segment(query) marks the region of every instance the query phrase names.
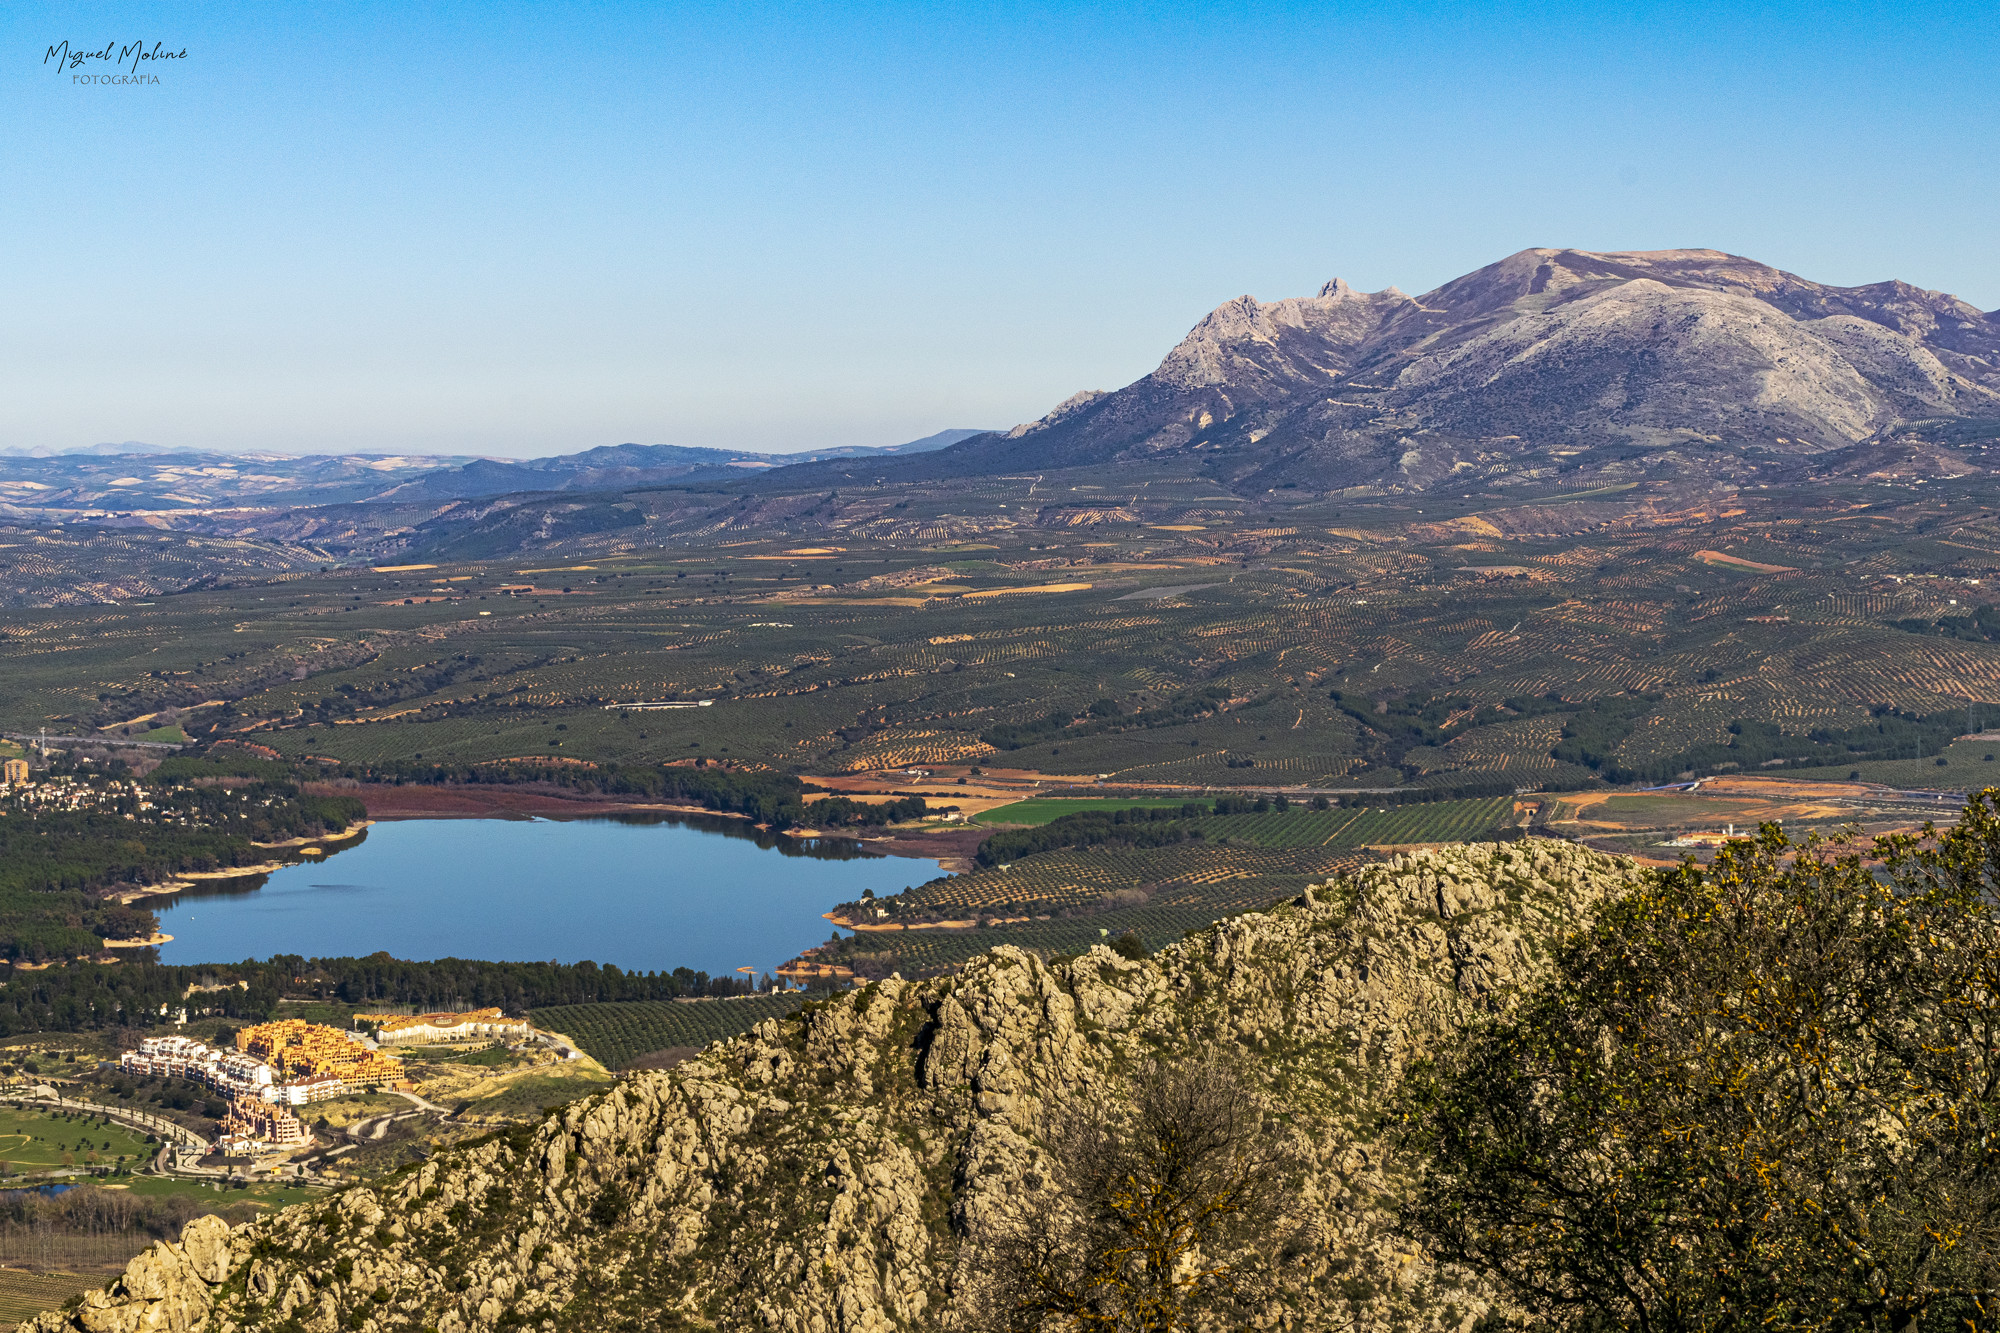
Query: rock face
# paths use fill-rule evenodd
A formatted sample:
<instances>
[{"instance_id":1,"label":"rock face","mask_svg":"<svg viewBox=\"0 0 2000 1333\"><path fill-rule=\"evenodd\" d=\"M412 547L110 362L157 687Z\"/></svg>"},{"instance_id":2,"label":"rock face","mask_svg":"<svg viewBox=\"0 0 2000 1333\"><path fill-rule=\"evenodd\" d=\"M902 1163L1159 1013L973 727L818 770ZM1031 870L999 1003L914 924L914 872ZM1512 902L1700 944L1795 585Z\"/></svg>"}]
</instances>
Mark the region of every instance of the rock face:
<instances>
[{"instance_id":1,"label":"rock face","mask_svg":"<svg viewBox=\"0 0 2000 1333\"><path fill-rule=\"evenodd\" d=\"M1192 452L1228 483L1415 490L1508 473L1560 449L1563 459L1591 449L1656 452L1676 472L1738 479L1821 462L1820 455L1930 421L1990 420L2000 434L2000 320L1948 295L1892 281L1851 288L1824 286L1746 259L1710 250L1608 253L1533 248L1413 298L1392 287L1370 295L1335 280L1314 296L1263 303L1245 295L1211 312L1148 376L1114 393L1076 396L1037 422L968 443L912 466L947 472L1008 471Z\"/></svg>"},{"instance_id":2,"label":"rock face","mask_svg":"<svg viewBox=\"0 0 2000 1333\"><path fill-rule=\"evenodd\" d=\"M1407 1171L1378 1144L1372 1118L1405 1064L1510 999L1543 971L1551 945L1642 872L1628 863L1559 843L1532 841L1407 854L1263 912L1230 919L1137 963L1103 948L1055 966L1002 946L947 980L877 983L759 1027L669 1072L642 1074L519 1131L455 1149L397 1176L233 1230L206 1218L140 1257L111 1288L23 1326L39 1333L276 1330L661 1329L696 1325L819 1333L963 1327L990 1275L982 1239L1041 1187L1036 1109L1053 1094L1119 1098L1125 1072L1147 1053L1235 1052L1304 1164L1293 1190L1306 1241L1269 1313L1272 1327L1465 1328L1490 1302L1486 1294L1424 1264L1384 1222Z\"/></svg>"}]
</instances>

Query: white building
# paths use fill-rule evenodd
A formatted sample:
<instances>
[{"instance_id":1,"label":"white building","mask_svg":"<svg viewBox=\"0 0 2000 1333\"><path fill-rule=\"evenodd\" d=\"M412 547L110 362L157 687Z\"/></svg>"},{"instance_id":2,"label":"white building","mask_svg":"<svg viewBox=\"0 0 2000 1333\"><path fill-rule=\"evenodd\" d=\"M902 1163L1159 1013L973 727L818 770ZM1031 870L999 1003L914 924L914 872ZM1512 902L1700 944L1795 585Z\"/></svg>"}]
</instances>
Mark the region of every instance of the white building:
<instances>
[{"instance_id":1,"label":"white building","mask_svg":"<svg viewBox=\"0 0 2000 1333\"><path fill-rule=\"evenodd\" d=\"M379 1024L375 1039L383 1045L458 1041L486 1037L508 1040L525 1040L533 1030L528 1020L508 1018L496 1007L455 1013L444 1012L415 1015L363 1015L359 1017Z\"/></svg>"},{"instance_id":2,"label":"white building","mask_svg":"<svg viewBox=\"0 0 2000 1333\"><path fill-rule=\"evenodd\" d=\"M132 1074L183 1078L209 1086L232 1097L246 1096L268 1101L279 1100L273 1095L274 1071L257 1058L232 1050L217 1050L191 1037L145 1037L136 1051L124 1053L120 1059L121 1070Z\"/></svg>"},{"instance_id":3,"label":"white building","mask_svg":"<svg viewBox=\"0 0 2000 1333\"><path fill-rule=\"evenodd\" d=\"M299 1106L340 1096L345 1090L345 1082L333 1074L322 1074L283 1084L277 1084L264 1091L265 1100L291 1106Z\"/></svg>"}]
</instances>

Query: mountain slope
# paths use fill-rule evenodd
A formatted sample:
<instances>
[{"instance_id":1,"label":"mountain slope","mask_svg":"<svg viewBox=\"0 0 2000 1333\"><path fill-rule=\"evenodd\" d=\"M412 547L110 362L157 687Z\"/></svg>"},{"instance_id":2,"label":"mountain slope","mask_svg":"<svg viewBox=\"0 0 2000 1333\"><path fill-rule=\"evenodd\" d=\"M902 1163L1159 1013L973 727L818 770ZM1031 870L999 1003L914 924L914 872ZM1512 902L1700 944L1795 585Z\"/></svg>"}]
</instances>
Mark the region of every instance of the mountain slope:
<instances>
[{"instance_id":1,"label":"mountain slope","mask_svg":"<svg viewBox=\"0 0 2000 1333\"><path fill-rule=\"evenodd\" d=\"M1468 473L1497 476L1557 449L1663 450L1661 462L1723 475L1748 466L1749 455L1802 465L1814 456L1937 419L2000 421L2000 320L1948 295L1893 282L1838 289L1711 249L1611 254L1537 248L1521 252L1413 299L1393 288L1370 294L1331 282L1317 296L1264 303L1244 296L1213 311L1148 376L1116 392L1077 395L1040 420L887 472L893 478L1026 470L1182 453L1212 454L1216 475L1242 487L1287 480L1326 489L1359 485L1419 490Z\"/></svg>"},{"instance_id":2,"label":"mountain slope","mask_svg":"<svg viewBox=\"0 0 2000 1333\"><path fill-rule=\"evenodd\" d=\"M1544 973L1551 943L1639 873L1633 865L1563 844L1538 841L1410 854L1263 913L1229 919L1140 963L1103 948L1054 966L1001 947L946 981L877 983L764 1025L668 1073L631 1076L612 1092L555 1112L536 1127L448 1152L388 1180L229 1231L210 1218L137 1259L114 1287L25 1326L37 1330L439 1329L440 1333L520 1325L551 1330L712 1327L842 1333L965 1326L992 1279L991 1236L1045 1185L1036 1109L1048 1096L1122 1097L1126 1073L1146 1054L1234 1053L1302 1164L1290 1191L1302 1237L1263 1327L1461 1328L1490 1301L1449 1274L1430 1271L1387 1231L1384 1209L1404 1177L1375 1140L1375 1113L1402 1067Z\"/></svg>"}]
</instances>

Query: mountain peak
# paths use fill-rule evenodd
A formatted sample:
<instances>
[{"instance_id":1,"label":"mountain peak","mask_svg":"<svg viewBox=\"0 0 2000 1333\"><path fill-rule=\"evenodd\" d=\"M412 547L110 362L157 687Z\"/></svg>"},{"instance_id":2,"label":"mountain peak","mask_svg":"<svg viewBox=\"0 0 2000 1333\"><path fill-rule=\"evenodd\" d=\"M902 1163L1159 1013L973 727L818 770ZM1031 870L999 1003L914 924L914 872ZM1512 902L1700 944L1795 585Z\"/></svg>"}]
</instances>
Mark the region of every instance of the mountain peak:
<instances>
[{"instance_id":1,"label":"mountain peak","mask_svg":"<svg viewBox=\"0 0 2000 1333\"><path fill-rule=\"evenodd\" d=\"M1820 284L1752 259L1705 247L1601 252L1539 246L1517 252L1413 299L1392 286L1369 294L1336 277L1311 295L1268 301L1239 295L1206 314L1148 375L1117 392L1074 397L1010 436L1033 442L1004 450L1005 468L1060 467L1200 447L1208 466L1245 484L1420 489L1505 464L1475 442L1505 439L1515 455L1577 445L1639 451L1652 462L1750 478L1741 449L1710 450L1697 460L1651 453L1698 436L1804 458L1939 418L2000 418L2000 320L1948 295L1893 280L1849 288ZM1406 440L1421 433L1464 442L1425 445L1419 466ZM972 441L952 466L972 466L985 445Z\"/></svg>"}]
</instances>

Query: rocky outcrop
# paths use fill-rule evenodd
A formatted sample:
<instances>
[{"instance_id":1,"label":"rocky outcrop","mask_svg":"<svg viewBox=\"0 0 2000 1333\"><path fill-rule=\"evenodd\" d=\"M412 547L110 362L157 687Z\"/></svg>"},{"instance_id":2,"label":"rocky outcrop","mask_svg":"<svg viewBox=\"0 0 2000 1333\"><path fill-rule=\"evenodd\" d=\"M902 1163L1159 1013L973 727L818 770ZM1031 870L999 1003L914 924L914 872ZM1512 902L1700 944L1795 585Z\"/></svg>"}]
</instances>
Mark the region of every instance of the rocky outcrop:
<instances>
[{"instance_id":1,"label":"rocky outcrop","mask_svg":"<svg viewBox=\"0 0 2000 1333\"><path fill-rule=\"evenodd\" d=\"M1306 1241L1287 1260L1284 1289L1267 1313L1271 1327L1464 1328L1489 1302L1484 1293L1425 1265L1384 1223L1406 1175L1377 1140L1375 1113L1406 1065L1533 982L1559 939L1640 873L1632 864L1559 843L1534 841L1406 854L1262 912L1231 918L1139 962L1102 948L1055 964L1002 946L941 981L876 983L767 1023L668 1072L640 1074L530 1126L456 1148L385 1180L230 1231L208 1218L139 1258L111 1288L27 1325L38 1333L268 1330L658 1329L695 1325L824 1333L960 1326L989 1277L983 1240L1043 1189L1036 1112L1052 1096L1120 1097L1127 1071L1148 1054L1236 1053L1302 1166L1292 1191Z\"/></svg>"},{"instance_id":2,"label":"rocky outcrop","mask_svg":"<svg viewBox=\"0 0 2000 1333\"><path fill-rule=\"evenodd\" d=\"M1113 393L1081 395L1008 435L979 438L890 474L903 479L1093 464L1177 452L1196 453L1212 476L1253 491L1275 486L1409 490L1508 475L1601 447L1607 463L1655 454L1657 465L1684 476L1767 481L1788 463L1803 473L1824 465L1823 454L1930 422L2000 417L2000 319L1949 295L1895 282L1836 288L1716 250L1597 253L1531 248L1413 298L1392 287L1365 294L1336 279L1314 296L1266 302L1243 295L1212 310L1148 375Z\"/></svg>"}]
</instances>

